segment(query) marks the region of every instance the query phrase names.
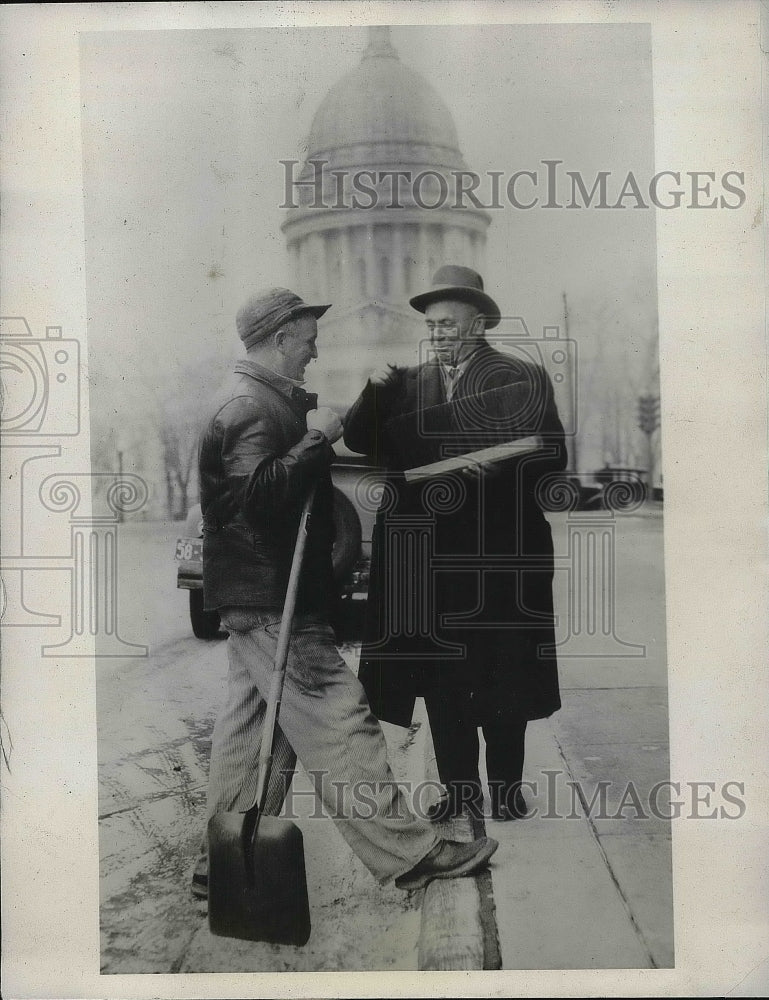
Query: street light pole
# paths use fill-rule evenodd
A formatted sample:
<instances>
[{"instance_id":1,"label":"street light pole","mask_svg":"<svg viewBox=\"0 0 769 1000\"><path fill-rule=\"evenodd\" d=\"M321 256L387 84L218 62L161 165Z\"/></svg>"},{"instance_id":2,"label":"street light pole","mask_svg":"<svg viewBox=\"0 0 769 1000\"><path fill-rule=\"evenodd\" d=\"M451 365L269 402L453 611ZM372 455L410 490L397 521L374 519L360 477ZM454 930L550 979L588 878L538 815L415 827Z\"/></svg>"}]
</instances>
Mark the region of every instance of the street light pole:
<instances>
[{"instance_id":1,"label":"street light pole","mask_svg":"<svg viewBox=\"0 0 769 1000\"><path fill-rule=\"evenodd\" d=\"M567 420L574 421L574 434L568 439L567 450L570 457L569 465L571 472L578 474L578 448L577 437L578 423L575 412L576 386L577 372L575 367L569 371L566 377L568 398L567 409ZM566 353L567 359L575 357L568 349L569 333L569 312L566 291L562 295L564 315L564 327L567 344Z\"/></svg>"},{"instance_id":2,"label":"street light pole","mask_svg":"<svg viewBox=\"0 0 769 1000\"><path fill-rule=\"evenodd\" d=\"M654 454L652 443L652 436L659 426L659 416L660 400L658 395L649 394L638 397L638 427L645 435L647 443L647 497L651 497L653 488Z\"/></svg>"}]
</instances>

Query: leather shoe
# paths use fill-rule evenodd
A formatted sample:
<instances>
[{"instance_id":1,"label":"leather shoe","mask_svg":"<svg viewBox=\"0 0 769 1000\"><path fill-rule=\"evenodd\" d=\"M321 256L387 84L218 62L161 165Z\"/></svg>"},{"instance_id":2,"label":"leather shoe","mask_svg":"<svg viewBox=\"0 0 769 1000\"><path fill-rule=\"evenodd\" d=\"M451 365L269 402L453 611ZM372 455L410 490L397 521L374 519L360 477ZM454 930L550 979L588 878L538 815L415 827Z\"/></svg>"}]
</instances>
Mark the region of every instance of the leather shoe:
<instances>
[{"instance_id":1,"label":"leather shoe","mask_svg":"<svg viewBox=\"0 0 769 1000\"><path fill-rule=\"evenodd\" d=\"M524 818L528 815L528 809L525 800L521 791L518 789L513 797L512 803L505 801L497 801L493 804L491 814L492 819L498 821L511 821Z\"/></svg>"},{"instance_id":2,"label":"leather shoe","mask_svg":"<svg viewBox=\"0 0 769 1000\"><path fill-rule=\"evenodd\" d=\"M447 879L472 875L485 866L498 847L498 842L491 838L483 837L470 842L461 842L443 839L419 862L412 869L395 880L395 887L405 890L415 890L423 888L433 879Z\"/></svg>"},{"instance_id":3,"label":"leather shoe","mask_svg":"<svg viewBox=\"0 0 769 1000\"><path fill-rule=\"evenodd\" d=\"M208 899L208 877L203 875L193 874L191 881L191 890L192 896L196 899L204 901Z\"/></svg>"},{"instance_id":4,"label":"leather shoe","mask_svg":"<svg viewBox=\"0 0 769 1000\"><path fill-rule=\"evenodd\" d=\"M202 855L198 860L191 879L190 887L192 895L195 899L204 900L208 900L208 860L207 855Z\"/></svg>"}]
</instances>

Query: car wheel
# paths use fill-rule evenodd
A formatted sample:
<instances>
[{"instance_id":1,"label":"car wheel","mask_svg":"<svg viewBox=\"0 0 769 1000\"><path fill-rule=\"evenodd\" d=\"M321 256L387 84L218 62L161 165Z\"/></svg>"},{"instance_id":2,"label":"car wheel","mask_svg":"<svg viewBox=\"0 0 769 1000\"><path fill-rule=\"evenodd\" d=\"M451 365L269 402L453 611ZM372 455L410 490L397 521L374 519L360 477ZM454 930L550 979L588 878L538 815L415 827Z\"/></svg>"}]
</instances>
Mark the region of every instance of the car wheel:
<instances>
[{"instance_id":1,"label":"car wheel","mask_svg":"<svg viewBox=\"0 0 769 1000\"><path fill-rule=\"evenodd\" d=\"M189 590L189 603L190 617L193 634L200 639L212 639L217 637L220 631L220 618L217 611L205 611L203 605L203 593L202 589Z\"/></svg>"}]
</instances>

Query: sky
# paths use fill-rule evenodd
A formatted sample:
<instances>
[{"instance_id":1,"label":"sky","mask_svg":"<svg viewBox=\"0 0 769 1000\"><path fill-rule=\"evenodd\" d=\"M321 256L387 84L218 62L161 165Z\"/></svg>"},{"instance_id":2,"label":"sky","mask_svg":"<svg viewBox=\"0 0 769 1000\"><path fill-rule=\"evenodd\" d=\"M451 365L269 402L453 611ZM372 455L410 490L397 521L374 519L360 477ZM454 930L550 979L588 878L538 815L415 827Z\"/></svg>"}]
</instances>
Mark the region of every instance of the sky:
<instances>
[{"instance_id":1,"label":"sky","mask_svg":"<svg viewBox=\"0 0 769 1000\"><path fill-rule=\"evenodd\" d=\"M331 85L356 66L366 44L366 27L268 28L245 31L131 31L83 34L81 46L88 321L92 408L96 421L117 377L140 400L140 384L150 385L170 373L182 378L189 363L202 356L238 356L233 317L240 303L258 286L291 283L282 233L283 159L302 159L313 115ZM564 170L579 170L589 187L598 170L611 171L610 190L618 192L629 170L645 185L654 172L653 108L649 33L647 25L542 25L393 27L392 40L403 62L419 72L441 95L453 117L466 163L475 171L543 170L542 159L562 159ZM523 316L532 331L563 322L563 292L569 297L570 333L578 342L585 386L590 382L589 365L600 354L600 380L620 379L630 357L644 368L647 342L656 328L655 210L636 210L629 199L624 210L496 210L488 234L484 280L504 313Z\"/></svg>"}]
</instances>

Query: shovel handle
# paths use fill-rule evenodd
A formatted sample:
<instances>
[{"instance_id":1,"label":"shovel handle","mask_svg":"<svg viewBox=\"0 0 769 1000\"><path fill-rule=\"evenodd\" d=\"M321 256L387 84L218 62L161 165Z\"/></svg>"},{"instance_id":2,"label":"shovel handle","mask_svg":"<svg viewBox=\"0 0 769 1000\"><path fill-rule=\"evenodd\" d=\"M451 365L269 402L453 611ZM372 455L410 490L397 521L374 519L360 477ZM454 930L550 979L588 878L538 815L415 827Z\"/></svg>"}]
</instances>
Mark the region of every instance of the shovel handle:
<instances>
[{"instance_id":1,"label":"shovel handle","mask_svg":"<svg viewBox=\"0 0 769 1000\"><path fill-rule=\"evenodd\" d=\"M273 757L274 734L282 696L290 639L311 512L316 490L314 483L304 502L299 524L280 627L274 665L267 702L265 721L261 739L257 785L254 800L248 811L257 808L260 816L263 812Z\"/></svg>"}]
</instances>

